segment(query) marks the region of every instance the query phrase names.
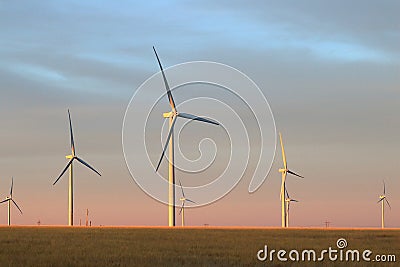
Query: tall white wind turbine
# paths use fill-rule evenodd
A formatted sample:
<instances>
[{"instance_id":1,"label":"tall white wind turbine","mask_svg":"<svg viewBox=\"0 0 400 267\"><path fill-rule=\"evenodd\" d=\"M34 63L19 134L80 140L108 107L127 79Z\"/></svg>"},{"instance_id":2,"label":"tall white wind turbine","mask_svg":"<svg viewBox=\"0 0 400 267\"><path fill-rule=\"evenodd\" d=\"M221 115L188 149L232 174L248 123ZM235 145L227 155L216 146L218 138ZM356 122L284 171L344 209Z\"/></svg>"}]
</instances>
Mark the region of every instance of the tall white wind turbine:
<instances>
[{"instance_id":1,"label":"tall white wind turbine","mask_svg":"<svg viewBox=\"0 0 400 267\"><path fill-rule=\"evenodd\" d=\"M279 169L279 172L283 173L282 174L282 178L280 194L281 204L281 224L282 228L287 227L286 222L286 208L285 195L286 181L286 177L288 173L301 178L305 178L304 177L288 169L288 167L283 144L282 137L281 133L279 133L280 141L282 152L282 156L284 167L283 169Z\"/></svg>"},{"instance_id":2,"label":"tall white wind turbine","mask_svg":"<svg viewBox=\"0 0 400 267\"><path fill-rule=\"evenodd\" d=\"M13 178L12 176L12 181L10 191L10 195L6 197L6 199L0 202L1 203L8 202L8 226L12 225L11 224L11 202L15 205L22 215L22 211L13 198Z\"/></svg>"},{"instance_id":3,"label":"tall white wind turbine","mask_svg":"<svg viewBox=\"0 0 400 267\"><path fill-rule=\"evenodd\" d=\"M285 188L285 194L286 210L286 227L289 227L289 220L290 204L292 202L299 202L298 200L290 198L287 188Z\"/></svg>"},{"instance_id":4,"label":"tall white wind turbine","mask_svg":"<svg viewBox=\"0 0 400 267\"><path fill-rule=\"evenodd\" d=\"M185 213L185 202L187 201L195 204L195 202L185 197L184 191L180 181L179 182L182 194L182 198L181 196L180 200L182 203L181 208L179 212L180 216L181 214L182 220L182 226L185 226L184 211Z\"/></svg>"},{"instance_id":5,"label":"tall white wind turbine","mask_svg":"<svg viewBox=\"0 0 400 267\"><path fill-rule=\"evenodd\" d=\"M168 98L171 108L170 112L163 113L163 118L169 118L169 130L166 142L159 161L155 170L158 171L166 150L169 146L169 154L168 158L169 162L169 193L168 198L169 206L168 204L169 211L168 224L170 227L175 226L175 177L174 154L174 140L173 131L175 123L176 123L177 117L204 122L216 125L220 124L212 120L208 119L185 113L181 113L177 111L176 106L171 93L170 88L168 83L161 63L155 48L153 45L153 49L159 65L167 93Z\"/></svg>"},{"instance_id":6,"label":"tall white wind turbine","mask_svg":"<svg viewBox=\"0 0 400 267\"><path fill-rule=\"evenodd\" d=\"M381 228L385 228L384 214L385 206L385 201L386 201L390 209L391 209L389 202L386 197L386 188L384 180L383 182L383 194L379 196L379 201L377 203L381 202Z\"/></svg>"},{"instance_id":7,"label":"tall white wind turbine","mask_svg":"<svg viewBox=\"0 0 400 267\"><path fill-rule=\"evenodd\" d=\"M66 171L69 167L69 201L68 220L68 224L69 226L73 226L73 161L76 160L90 169L96 173L100 176L102 175L87 163L76 155L76 153L73 135L72 124L71 120L70 111L68 110L69 125L70 131L71 153L71 155L67 155L66 157L69 161L68 163L57 179L56 178L55 182L52 184L55 185Z\"/></svg>"}]
</instances>

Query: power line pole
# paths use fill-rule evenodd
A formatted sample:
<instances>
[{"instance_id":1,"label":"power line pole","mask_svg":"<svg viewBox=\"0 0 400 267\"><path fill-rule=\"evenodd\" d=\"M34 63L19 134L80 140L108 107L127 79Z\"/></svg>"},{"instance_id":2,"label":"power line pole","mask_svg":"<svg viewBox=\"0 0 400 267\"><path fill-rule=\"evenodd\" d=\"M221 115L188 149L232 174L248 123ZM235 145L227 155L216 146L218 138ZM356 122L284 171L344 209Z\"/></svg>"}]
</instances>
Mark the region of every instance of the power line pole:
<instances>
[{"instance_id":1,"label":"power line pole","mask_svg":"<svg viewBox=\"0 0 400 267\"><path fill-rule=\"evenodd\" d=\"M325 221L325 228L329 228L331 223L330 221Z\"/></svg>"}]
</instances>

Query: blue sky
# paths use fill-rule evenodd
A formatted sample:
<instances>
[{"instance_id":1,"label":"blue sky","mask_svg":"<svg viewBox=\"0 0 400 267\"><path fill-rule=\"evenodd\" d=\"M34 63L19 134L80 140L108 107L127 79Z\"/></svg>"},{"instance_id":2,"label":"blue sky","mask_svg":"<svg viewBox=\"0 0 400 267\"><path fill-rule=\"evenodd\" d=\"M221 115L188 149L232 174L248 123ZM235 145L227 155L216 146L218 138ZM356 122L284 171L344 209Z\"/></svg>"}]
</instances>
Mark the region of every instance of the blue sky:
<instances>
[{"instance_id":1,"label":"blue sky","mask_svg":"<svg viewBox=\"0 0 400 267\"><path fill-rule=\"evenodd\" d=\"M379 209L372 217L365 211L377 208L374 201L379 192L382 179L386 178L394 208L387 225L398 226L400 218L395 209L400 206L399 191L400 183L391 170L398 165L400 93L400 22L398 1L336 1L332 2L310 1L255 1L250 4L245 1L146 1L24 1L0 1L0 108L2 113L0 194L6 194L10 176L14 175L21 194L19 203L27 207L34 202L23 217L15 217L16 223L33 224L39 216L44 224L64 224L66 219L66 182L53 189L50 185L65 162L63 155L68 152L68 139L66 109L71 107L79 148L86 158L105 172L105 179L92 181L93 177L84 178L77 186L76 204L83 208L91 206L100 224L164 224L166 216L158 216L167 208L143 194L132 181L124 164L121 143L122 120L125 109L136 88L158 70L152 49L155 44L165 67L193 60L208 60L228 64L244 72L258 84L270 102L278 128L284 133L292 164L309 179L293 182L292 189L304 201L292 212L296 225L316 225L328 218L339 226L373 226L379 223ZM217 204L192 210L192 224L201 224L205 214L217 214L226 209L226 218L211 217L210 224L279 225L279 173L275 172L280 163L279 153L269 178L260 190L249 197L243 184ZM353 198L361 211L359 218L346 219L351 210L337 208ZM231 206L255 207L241 216L229 213ZM121 198L121 207L116 208L104 201L104 195ZM317 197L329 196L326 201L312 202L313 193ZM335 190L341 192L339 204L335 200ZM145 212L150 215L138 218L132 214ZM315 210L321 211L311 216L303 217ZM83 168L79 173L89 176ZM54 207L46 208L50 200ZM0 224L7 218L0 218Z\"/></svg>"}]
</instances>

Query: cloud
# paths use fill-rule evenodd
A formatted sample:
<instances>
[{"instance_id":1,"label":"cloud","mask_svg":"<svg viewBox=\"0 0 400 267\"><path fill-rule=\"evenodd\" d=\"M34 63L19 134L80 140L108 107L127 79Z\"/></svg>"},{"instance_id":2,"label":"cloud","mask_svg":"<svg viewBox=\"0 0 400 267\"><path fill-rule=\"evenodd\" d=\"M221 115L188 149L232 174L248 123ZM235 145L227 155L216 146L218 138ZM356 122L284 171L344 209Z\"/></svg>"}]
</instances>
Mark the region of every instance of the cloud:
<instances>
[{"instance_id":1,"label":"cloud","mask_svg":"<svg viewBox=\"0 0 400 267\"><path fill-rule=\"evenodd\" d=\"M266 49L273 48L302 50L306 48L326 59L331 59L379 61L387 61L394 57L400 57L399 49L400 37L399 30L400 20L397 12L400 8L400 3L396 1L386 1L378 3L371 1L354 1L350 3L343 1L324 2L316 1L285 1L281 2L269 1L253 1L250 5L245 1L210 1L206 4L202 3L196 5L202 12L207 13L208 25L212 24L212 30L219 29L219 34L231 36L230 41L234 43L238 42L242 44L246 43L254 49Z\"/></svg>"}]
</instances>

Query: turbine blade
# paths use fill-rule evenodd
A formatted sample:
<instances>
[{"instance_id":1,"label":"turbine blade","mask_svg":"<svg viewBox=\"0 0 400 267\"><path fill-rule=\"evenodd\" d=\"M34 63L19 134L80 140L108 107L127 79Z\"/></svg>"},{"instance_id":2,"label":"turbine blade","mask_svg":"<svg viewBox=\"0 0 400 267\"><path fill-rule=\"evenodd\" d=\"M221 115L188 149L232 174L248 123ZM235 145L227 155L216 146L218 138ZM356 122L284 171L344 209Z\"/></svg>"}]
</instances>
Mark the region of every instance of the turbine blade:
<instances>
[{"instance_id":1,"label":"turbine blade","mask_svg":"<svg viewBox=\"0 0 400 267\"><path fill-rule=\"evenodd\" d=\"M54 186L66 171L68 168L72 163L74 159L73 157L68 163L64 169L56 180L53 184Z\"/></svg>"},{"instance_id":2,"label":"turbine blade","mask_svg":"<svg viewBox=\"0 0 400 267\"><path fill-rule=\"evenodd\" d=\"M163 68L157 53L155 48L153 45L153 49L155 54L161 71L163 78L169 101L171 107L175 112L176 108L169 85L166 78Z\"/></svg>"},{"instance_id":3,"label":"turbine blade","mask_svg":"<svg viewBox=\"0 0 400 267\"><path fill-rule=\"evenodd\" d=\"M13 178L12 176L12 181L10 189L10 197L12 197L13 189Z\"/></svg>"},{"instance_id":4,"label":"turbine blade","mask_svg":"<svg viewBox=\"0 0 400 267\"><path fill-rule=\"evenodd\" d=\"M384 191L383 189L383 194L384 196L386 191L385 186L385 181L383 180L384 189L383 187Z\"/></svg>"},{"instance_id":5,"label":"turbine blade","mask_svg":"<svg viewBox=\"0 0 400 267\"><path fill-rule=\"evenodd\" d=\"M188 119L193 120L204 122L216 125L219 125L219 123L213 120L204 118L202 117L200 117L186 113L178 113L178 116L184 118Z\"/></svg>"},{"instance_id":6,"label":"turbine blade","mask_svg":"<svg viewBox=\"0 0 400 267\"><path fill-rule=\"evenodd\" d=\"M287 171L287 172L298 177L303 178L304 178L304 177L300 175L295 173L295 172L288 170Z\"/></svg>"},{"instance_id":7,"label":"turbine blade","mask_svg":"<svg viewBox=\"0 0 400 267\"><path fill-rule=\"evenodd\" d=\"M72 125L70 113L69 108L68 110L69 125L70 129L70 136L71 148L72 156L75 156L75 147L73 135Z\"/></svg>"},{"instance_id":8,"label":"turbine blade","mask_svg":"<svg viewBox=\"0 0 400 267\"><path fill-rule=\"evenodd\" d=\"M185 199L185 200L190 202L194 204L195 204L197 203L189 199Z\"/></svg>"},{"instance_id":9,"label":"turbine blade","mask_svg":"<svg viewBox=\"0 0 400 267\"><path fill-rule=\"evenodd\" d=\"M12 199L11 200L18 209L19 210L21 214L23 214L22 211L15 201Z\"/></svg>"},{"instance_id":10,"label":"turbine blade","mask_svg":"<svg viewBox=\"0 0 400 267\"><path fill-rule=\"evenodd\" d=\"M81 159L77 157L75 158L81 163L89 168L100 176L101 176L101 174L87 163Z\"/></svg>"},{"instance_id":11,"label":"turbine blade","mask_svg":"<svg viewBox=\"0 0 400 267\"><path fill-rule=\"evenodd\" d=\"M184 201L180 209L179 214L180 215L184 207Z\"/></svg>"},{"instance_id":12,"label":"turbine blade","mask_svg":"<svg viewBox=\"0 0 400 267\"><path fill-rule=\"evenodd\" d=\"M291 199L290 198L290 197L287 189L285 185L285 190L287 198Z\"/></svg>"},{"instance_id":13,"label":"turbine blade","mask_svg":"<svg viewBox=\"0 0 400 267\"><path fill-rule=\"evenodd\" d=\"M295 202L299 202L299 201L294 199L290 199L290 201Z\"/></svg>"},{"instance_id":14,"label":"turbine blade","mask_svg":"<svg viewBox=\"0 0 400 267\"><path fill-rule=\"evenodd\" d=\"M160 158L158 164L156 168L156 172L157 172L159 168L163 158L166 150L168 146L169 142L173 132L173 130L176 120L177 117L175 116L174 115L173 120L171 127L170 127L166 142Z\"/></svg>"},{"instance_id":15,"label":"turbine blade","mask_svg":"<svg viewBox=\"0 0 400 267\"><path fill-rule=\"evenodd\" d=\"M0 204L6 202L10 200L11 199L6 199L2 201L1 200Z\"/></svg>"},{"instance_id":16,"label":"turbine blade","mask_svg":"<svg viewBox=\"0 0 400 267\"><path fill-rule=\"evenodd\" d=\"M179 179L179 183L181 188L183 198L185 198L185 196L182 185L181 186L181 182Z\"/></svg>"},{"instance_id":17,"label":"turbine blade","mask_svg":"<svg viewBox=\"0 0 400 267\"><path fill-rule=\"evenodd\" d=\"M287 163L285 154L284 147L282 139L282 137L281 133L279 133L281 148L282 152L282 156L284 165L284 168L287 169Z\"/></svg>"},{"instance_id":18,"label":"turbine blade","mask_svg":"<svg viewBox=\"0 0 400 267\"><path fill-rule=\"evenodd\" d=\"M390 209L391 209L391 207L389 202L385 197L385 200L387 203Z\"/></svg>"},{"instance_id":19,"label":"turbine blade","mask_svg":"<svg viewBox=\"0 0 400 267\"><path fill-rule=\"evenodd\" d=\"M383 198L382 198L378 201L376 202L378 203L380 202L385 199Z\"/></svg>"}]
</instances>

